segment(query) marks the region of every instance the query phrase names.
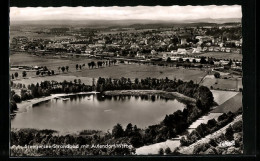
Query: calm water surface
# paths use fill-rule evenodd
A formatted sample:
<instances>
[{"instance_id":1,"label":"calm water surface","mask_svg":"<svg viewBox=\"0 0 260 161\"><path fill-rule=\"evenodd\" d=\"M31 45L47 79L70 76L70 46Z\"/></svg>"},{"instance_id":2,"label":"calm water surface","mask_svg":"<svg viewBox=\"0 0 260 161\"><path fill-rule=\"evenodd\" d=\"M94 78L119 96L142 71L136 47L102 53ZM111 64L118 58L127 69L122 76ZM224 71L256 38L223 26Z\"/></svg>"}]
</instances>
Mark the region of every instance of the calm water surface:
<instances>
[{"instance_id":1,"label":"calm water surface","mask_svg":"<svg viewBox=\"0 0 260 161\"><path fill-rule=\"evenodd\" d=\"M105 131L110 130L119 122L124 128L129 122L141 128L144 128L150 125L159 123L165 116L185 107L185 105L176 100L167 100L157 97L153 98L149 97L121 96L112 97L108 96L105 97L98 94L93 95L75 96L66 97L69 98L66 102L62 99L52 99L46 102L40 103L28 108L26 112L18 113L11 121L12 128L27 128L48 129L52 129L64 132L75 132L86 129L101 130Z\"/></svg>"}]
</instances>

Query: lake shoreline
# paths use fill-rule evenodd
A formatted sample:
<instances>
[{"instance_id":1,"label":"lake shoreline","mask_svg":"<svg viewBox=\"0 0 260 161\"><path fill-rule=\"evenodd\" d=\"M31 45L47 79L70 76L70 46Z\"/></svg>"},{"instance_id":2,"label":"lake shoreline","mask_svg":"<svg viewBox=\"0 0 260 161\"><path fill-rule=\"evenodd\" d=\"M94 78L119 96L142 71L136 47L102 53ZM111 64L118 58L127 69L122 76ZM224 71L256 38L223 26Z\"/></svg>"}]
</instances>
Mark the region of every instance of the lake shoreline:
<instances>
[{"instance_id":1,"label":"lake shoreline","mask_svg":"<svg viewBox=\"0 0 260 161\"><path fill-rule=\"evenodd\" d=\"M103 95L110 96L124 96L128 95L137 96L145 96L158 95L162 98L169 99L174 99L178 100L178 101L186 104L187 103L192 103L192 104L196 102L195 99L188 97L176 92L168 92L160 90L117 90L115 91L107 91L103 93ZM50 96L38 98L35 98L30 100L22 101L21 103L17 103L18 109L19 110L15 111L15 114L17 114L25 112L34 105L39 103L51 100L51 99L60 98L73 95L79 95L96 94L100 92L79 92L81 93L76 93L64 94L66 93L60 94L53 94ZM70 132L66 132L67 135ZM60 133L59 130L58 133Z\"/></svg>"},{"instance_id":2,"label":"lake shoreline","mask_svg":"<svg viewBox=\"0 0 260 161\"><path fill-rule=\"evenodd\" d=\"M19 113L24 111L28 107L34 106L33 105L41 102L48 101L48 100L60 97L69 96L75 95L79 95L96 94L100 92L96 92L94 91L92 92L85 92L73 93L69 93L65 94L67 93L55 94L51 94L50 96L38 98L30 99L31 100L22 101L21 103L17 103L18 110L14 113Z\"/></svg>"}]
</instances>

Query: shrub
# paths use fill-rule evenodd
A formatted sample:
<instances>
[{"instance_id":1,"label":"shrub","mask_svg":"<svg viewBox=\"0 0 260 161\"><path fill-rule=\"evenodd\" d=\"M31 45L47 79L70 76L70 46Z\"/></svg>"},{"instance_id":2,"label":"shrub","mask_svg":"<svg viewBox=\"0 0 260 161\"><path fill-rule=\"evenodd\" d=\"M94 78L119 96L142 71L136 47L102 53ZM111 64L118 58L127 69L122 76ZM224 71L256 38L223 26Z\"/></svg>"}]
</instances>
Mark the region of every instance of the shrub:
<instances>
[{"instance_id":1,"label":"shrub","mask_svg":"<svg viewBox=\"0 0 260 161\"><path fill-rule=\"evenodd\" d=\"M199 154L202 150L202 145L200 144L197 145L196 144L193 150L193 154Z\"/></svg>"},{"instance_id":2,"label":"shrub","mask_svg":"<svg viewBox=\"0 0 260 161\"><path fill-rule=\"evenodd\" d=\"M160 148L158 152L159 155L164 155L164 151L163 148Z\"/></svg>"},{"instance_id":3,"label":"shrub","mask_svg":"<svg viewBox=\"0 0 260 161\"><path fill-rule=\"evenodd\" d=\"M10 111L13 112L13 111L18 109L17 108L16 102L11 100L10 103Z\"/></svg>"},{"instance_id":4,"label":"shrub","mask_svg":"<svg viewBox=\"0 0 260 161\"><path fill-rule=\"evenodd\" d=\"M211 147L209 143L204 143L206 144L202 144L202 149L200 149L204 152Z\"/></svg>"},{"instance_id":5,"label":"shrub","mask_svg":"<svg viewBox=\"0 0 260 161\"><path fill-rule=\"evenodd\" d=\"M172 153L172 154L177 155L181 154L180 153L179 150L180 150L178 146L176 149L175 147L175 149Z\"/></svg>"},{"instance_id":6,"label":"shrub","mask_svg":"<svg viewBox=\"0 0 260 161\"><path fill-rule=\"evenodd\" d=\"M198 130L193 130L187 137L190 142L193 143L197 141L197 140L201 138L201 137L197 131Z\"/></svg>"},{"instance_id":7,"label":"shrub","mask_svg":"<svg viewBox=\"0 0 260 161\"><path fill-rule=\"evenodd\" d=\"M15 94L13 96L13 100L17 103L21 102L21 97L19 95Z\"/></svg>"},{"instance_id":8,"label":"shrub","mask_svg":"<svg viewBox=\"0 0 260 161\"><path fill-rule=\"evenodd\" d=\"M185 137L181 137L180 142L181 146L188 146L188 142Z\"/></svg>"},{"instance_id":9,"label":"shrub","mask_svg":"<svg viewBox=\"0 0 260 161\"><path fill-rule=\"evenodd\" d=\"M215 119L210 119L212 120L208 120L207 124L209 128L212 128L216 126L217 122Z\"/></svg>"},{"instance_id":10,"label":"shrub","mask_svg":"<svg viewBox=\"0 0 260 161\"><path fill-rule=\"evenodd\" d=\"M167 155L171 154L171 150L168 146L165 150L165 152Z\"/></svg>"},{"instance_id":11,"label":"shrub","mask_svg":"<svg viewBox=\"0 0 260 161\"><path fill-rule=\"evenodd\" d=\"M226 129L225 138L229 141L235 140L234 139L234 135L233 137L234 133L234 132L231 126L230 126Z\"/></svg>"},{"instance_id":12,"label":"shrub","mask_svg":"<svg viewBox=\"0 0 260 161\"><path fill-rule=\"evenodd\" d=\"M219 72L215 72L214 74L215 78L220 78L220 73Z\"/></svg>"},{"instance_id":13,"label":"shrub","mask_svg":"<svg viewBox=\"0 0 260 161\"><path fill-rule=\"evenodd\" d=\"M221 121L228 118L227 114L225 113L224 113L218 117L218 121Z\"/></svg>"},{"instance_id":14,"label":"shrub","mask_svg":"<svg viewBox=\"0 0 260 161\"><path fill-rule=\"evenodd\" d=\"M233 124L232 128L234 132L242 132L242 127L243 123L242 120L239 121Z\"/></svg>"},{"instance_id":15,"label":"shrub","mask_svg":"<svg viewBox=\"0 0 260 161\"><path fill-rule=\"evenodd\" d=\"M201 137L202 135L202 137L208 134L209 130L206 124L203 123L199 125L196 129L196 130Z\"/></svg>"},{"instance_id":16,"label":"shrub","mask_svg":"<svg viewBox=\"0 0 260 161\"><path fill-rule=\"evenodd\" d=\"M210 139L209 144L214 147L216 147L218 145L214 139Z\"/></svg>"},{"instance_id":17,"label":"shrub","mask_svg":"<svg viewBox=\"0 0 260 161\"><path fill-rule=\"evenodd\" d=\"M215 148L211 148L207 149L204 153L205 154L212 154L210 155L214 154L217 154Z\"/></svg>"}]
</instances>

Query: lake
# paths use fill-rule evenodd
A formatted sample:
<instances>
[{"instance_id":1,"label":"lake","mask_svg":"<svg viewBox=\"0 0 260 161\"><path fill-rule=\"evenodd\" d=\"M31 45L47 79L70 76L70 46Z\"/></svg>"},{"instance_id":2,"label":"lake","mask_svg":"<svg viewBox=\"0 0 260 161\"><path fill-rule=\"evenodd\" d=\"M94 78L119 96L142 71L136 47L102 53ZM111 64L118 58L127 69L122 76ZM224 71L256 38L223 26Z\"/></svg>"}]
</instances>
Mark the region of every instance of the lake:
<instances>
[{"instance_id":1,"label":"lake","mask_svg":"<svg viewBox=\"0 0 260 161\"><path fill-rule=\"evenodd\" d=\"M166 114L171 114L178 110L182 110L185 106L184 104L177 101L176 99L172 100L168 100L161 98L158 96L153 97L143 96L103 96L100 94L91 94L87 95L81 95L67 96L66 98L54 99L39 103L27 108L26 112L18 113L11 121L11 128L28 128L47 129L51 129L63 132L76 132L87 129L92 130L104 130L102 131L112 130L113 126L119 123L125 128L128 123L131 123L139 128L144 128L151 125L160 123L164 118Z\"/></svg>"}]
</instances>

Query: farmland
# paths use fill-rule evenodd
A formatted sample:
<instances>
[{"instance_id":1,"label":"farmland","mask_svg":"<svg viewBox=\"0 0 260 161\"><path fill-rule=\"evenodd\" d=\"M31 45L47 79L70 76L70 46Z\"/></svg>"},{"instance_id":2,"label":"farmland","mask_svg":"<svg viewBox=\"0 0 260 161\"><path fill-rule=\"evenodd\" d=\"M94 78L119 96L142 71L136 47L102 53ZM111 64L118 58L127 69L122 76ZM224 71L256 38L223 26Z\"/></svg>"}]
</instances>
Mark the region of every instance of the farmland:
<instances>
[{"instance_id":1,"label":"farmland","mask_svg":"<svg viewBox=\"0 0 260 161\"><path fill-rule=\"evenodd\" d=\"M66 59L57 59L42 57L35 56L24 54L14 54L10 56L10 64L13 65L39 66L47 66L48 69L55 71L58 75L49 76L41 77L35 75L36 71L27 72L27 77L32 77L29 79L21 79L22 70L14 71L10 71L11 74L15 72L19 73L18 79L13 82L26 84L34 82L39 82L45 80L49 80L64 81L62 80L72 81L75 79L81 79L82 83L89 84L92 80L92 78L105 77L115 78L119 78L124 77L133 79L137 78L141 79L149 77L154 78L163 78L167 77L170 79L180 79L186 81L193 80L194 82L198 82L206 75L206 71L195 69L188 69L169 67L165 67L152 65L134 64L118 64L110 66L101 67L101 68L90 69L86 66L81 70L76 70L75 65L84 63L86 64L93 60L89 59L76 58ZM69 66L69 72L65 72L63 73L58 71L58 67L62 66Z\"/></svg>"},{"instance_id":2,"label":"farmland","mask_svg":"<svg viewBox=\"0 0 260 161\"><path fill-rule=\"evenodd\" d=\"M239 93L222 104L212 111L212 113L226 113L230 111L232 112L236 112L241 106L242 108L242 94L241 92Z\"/></svg>"},{"instance_id":3,"label":"farmland","mask_svg":"<svg viewBox=\"0 0 260 161\"><path fill-rule=\"evenodd\" d=\"M201 85L208 86L206 87L215 89L226 90L239 90L237 89L242 88L242 79L240 78L221 79L217 79L213 77L211 78L208 77L204 79L201 83Z\"/></svg>"}]
</instances>

